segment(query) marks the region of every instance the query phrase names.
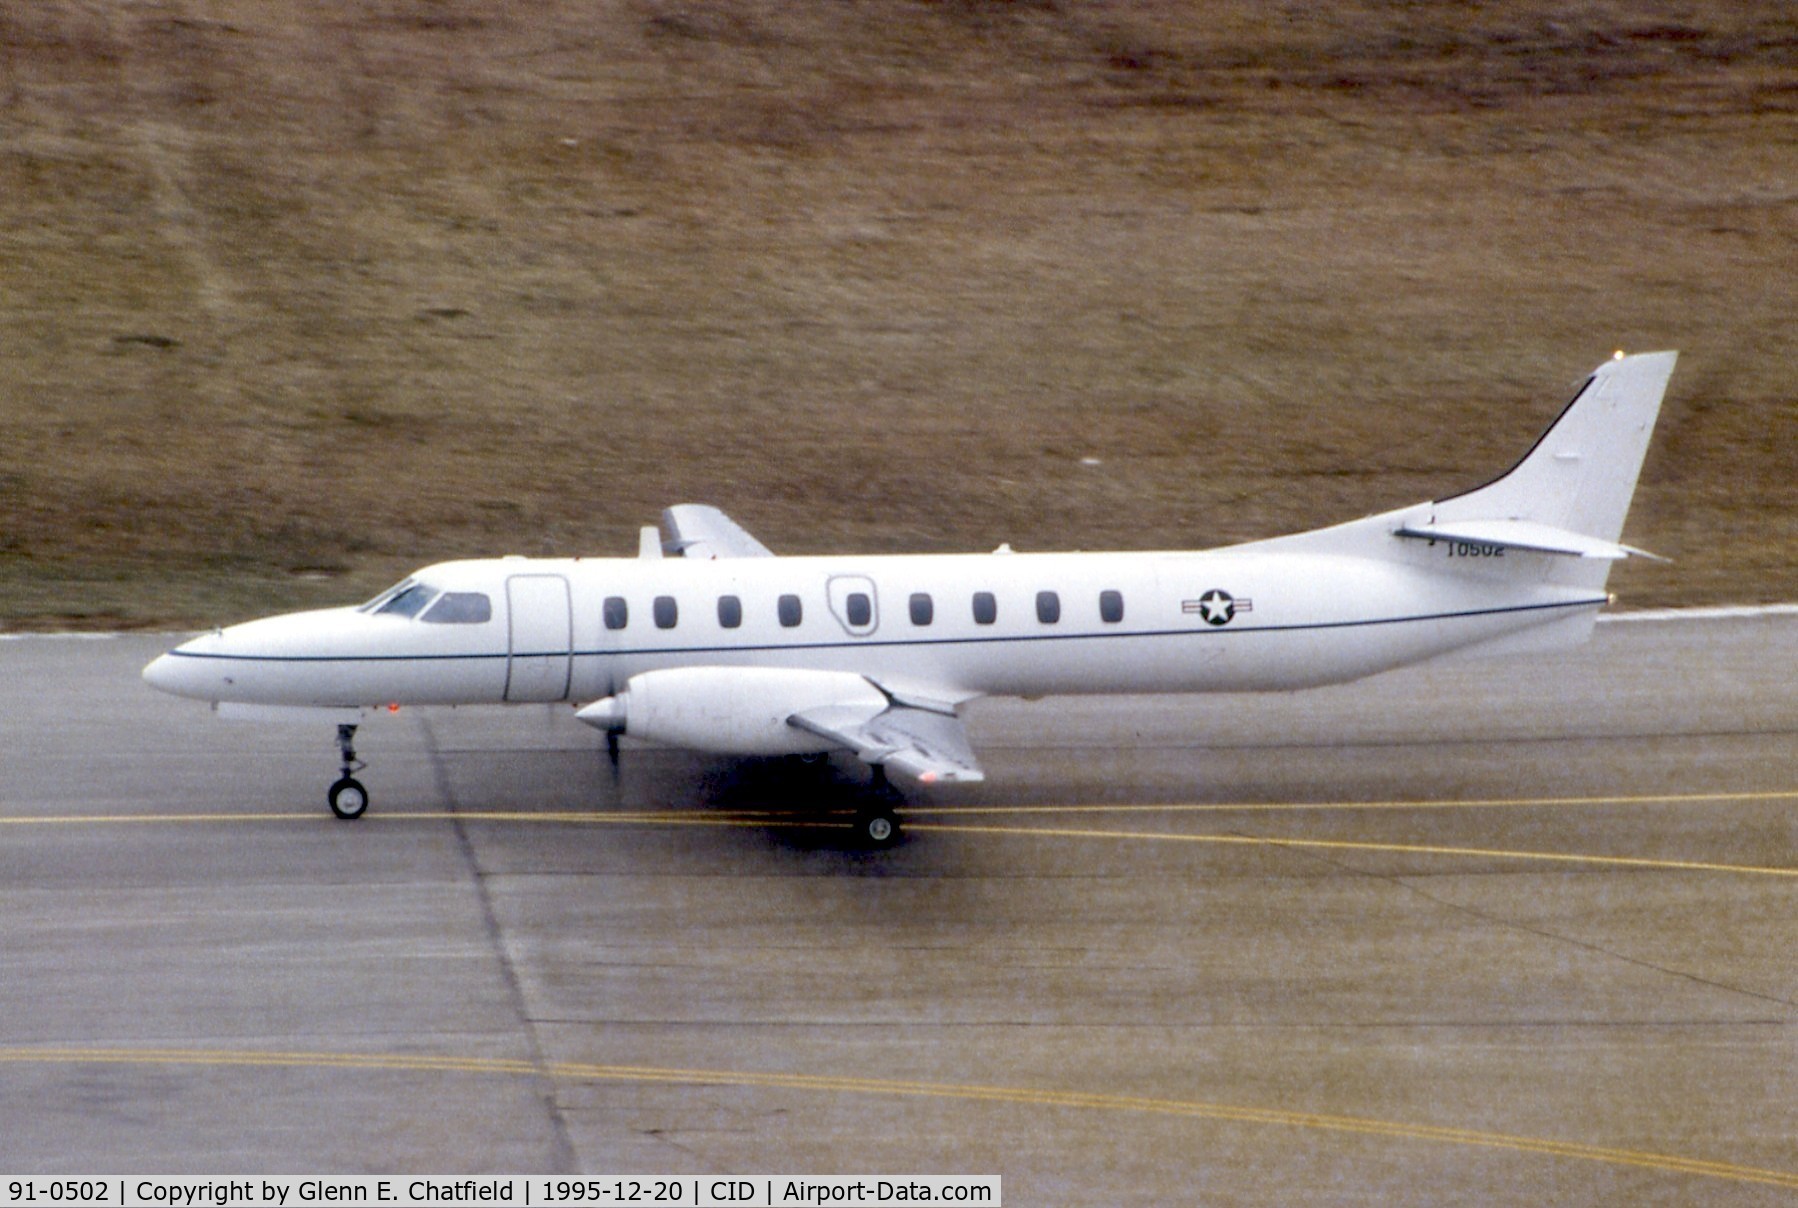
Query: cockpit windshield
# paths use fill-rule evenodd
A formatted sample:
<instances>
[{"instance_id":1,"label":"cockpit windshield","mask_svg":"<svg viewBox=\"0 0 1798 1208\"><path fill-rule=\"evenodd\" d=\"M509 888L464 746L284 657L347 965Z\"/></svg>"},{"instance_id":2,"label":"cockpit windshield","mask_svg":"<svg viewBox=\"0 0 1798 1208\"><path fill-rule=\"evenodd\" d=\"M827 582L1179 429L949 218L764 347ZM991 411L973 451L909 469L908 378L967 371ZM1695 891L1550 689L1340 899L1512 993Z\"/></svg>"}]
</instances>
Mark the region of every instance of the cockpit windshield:
<instances>
[{"instance_id":1,"label":"cockpit windshield","mask_svg":"<svg viewBox=\"0 0 1798 1208\"><path fill-rule=\"evenodd\" d=\"M419 615L439 594L438 589L416 582L393 594L372 611L377 615L392 615L410 618Z\"/></svg>"},{"instance_id":2,"label":"cockpit windshield","mask_svg":"<svg viewBox=\"0 0 1798 1208\"><path fill-rule=\"evenodd\" d=\"M375 597L357 609L364 614L414 618L436 624L485 624L493 618L491 598L484 593L472 592L441 591L438 587L409 578Z\"/></svg>"},{"instance_id":3,"label":"cockpit windshield","mask_svg":"<svg viewBox=\"0 0 1798 1208\"><path fill-rule=\"evenodd\" d=\"M373 614L390 600L414 585L415 580L408 578L378 594L368 601L357 607L357 611L366 614Z\"/></svg>"}]
</instances>

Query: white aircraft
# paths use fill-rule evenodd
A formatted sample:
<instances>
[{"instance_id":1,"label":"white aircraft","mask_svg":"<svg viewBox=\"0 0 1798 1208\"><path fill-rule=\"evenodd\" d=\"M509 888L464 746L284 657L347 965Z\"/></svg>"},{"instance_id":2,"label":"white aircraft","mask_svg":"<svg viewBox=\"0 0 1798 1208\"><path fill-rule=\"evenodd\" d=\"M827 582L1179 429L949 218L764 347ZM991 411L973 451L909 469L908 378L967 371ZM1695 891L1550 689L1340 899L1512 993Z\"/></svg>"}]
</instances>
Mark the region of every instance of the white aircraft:
<instances>
[{"instance_id":1,"label":"white aircraft","mask_svg":"<svg viewBox=\"0 0 1798 1208\"><path fill-rule=\"evenodd\" d=\"M983 779L957 711L980 695L1288 690L1346 681L1462 649L1500 656L1561 649L1590 635L1613 561L1644 552L1618 543L1676 352L1615 357L1595 370L1557 420L1513 469L1483 487L1321 530L1206 551L959 555L777 557L719 510L694 504L668 508L661 533L646 527L637 558L495 559L431 565L363 605L262 619L201 635L151 662L142 674L157 689L218 704L332 709L344 766L327 799L338 818L358 818L369 804L352 743L362 711L385 706L588 701L576 716L606 733L615 759L617 735L706 752L759 756L852 752L870 765L885 800L888 772L927 784ZM857 815L862 840L885 845L898 835L892 808L878 803Z\"/></svg>"}]
</instances>

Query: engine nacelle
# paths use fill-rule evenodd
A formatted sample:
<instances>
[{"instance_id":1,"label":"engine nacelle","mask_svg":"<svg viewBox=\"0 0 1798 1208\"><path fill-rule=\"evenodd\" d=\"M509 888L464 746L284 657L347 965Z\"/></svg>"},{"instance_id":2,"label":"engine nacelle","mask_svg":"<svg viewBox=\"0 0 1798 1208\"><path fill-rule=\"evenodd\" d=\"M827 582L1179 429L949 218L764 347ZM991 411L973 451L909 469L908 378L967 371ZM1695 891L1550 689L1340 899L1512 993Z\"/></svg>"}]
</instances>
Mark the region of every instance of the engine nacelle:
<instances>
[{"instance_id":1,"label":"engine nacelle","mask_svg":"<svg viewBox=\"0 0 1798 1208\"><path fill-rule=\"evenodd\" d=\"M598 728L665 745L710 753L765 756L821 753L837 748L829 740L787 724L794 712L827 708L853 710L871 718L889 707L889 699L863 677L846 672L756 667L693 667L649 671L630 678L623 689L578 711L577 718Z\"/></svg>"}]
</instances>

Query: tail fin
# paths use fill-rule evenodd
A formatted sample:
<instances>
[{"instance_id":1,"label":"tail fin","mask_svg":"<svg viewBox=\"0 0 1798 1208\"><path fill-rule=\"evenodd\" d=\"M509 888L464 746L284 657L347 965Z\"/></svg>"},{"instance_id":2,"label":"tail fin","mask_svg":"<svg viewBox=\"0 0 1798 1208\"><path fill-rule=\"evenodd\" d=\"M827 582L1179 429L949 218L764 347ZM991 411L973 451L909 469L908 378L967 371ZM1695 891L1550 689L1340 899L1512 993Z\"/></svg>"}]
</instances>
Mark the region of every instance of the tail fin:
<instances>
[{"instance_id":1,"label":"tail fin","mask_svg":"<svg viewBox=\"0 0 1798 1208\"><path fill-rule=\"evenodd\" d=\"M1656 556L1618 542L1677 352L1662 352L1617 358L1598 367L1571 403L1518 464L1490 483L1404 514L1394 536L1513 549L1554 556L1541 569L1546 580L1597 591L1604 587L1612 561L1633 556Z\"/></svg>"},{"instance_id":2,"label":"tail fin","mask_svg":"<svg viewBox=\"0 0 1798 1208\"><path fill-rule=\"evenodd\" d=\"M1617 544L1677 353L1669 351L1620 357L1598 367L1574 399L1519 463L1490 484L1434 502L1429 527L1451 538L1467 527L1491 527L1492 536L1463 538L1588 557L1615 558L1641 552Z\"/></svg>"},{"instance_id":3,"label":"tail fin","mask_svg":"<svg viewBox=\"0 0 1798 1208\"><path fill-rule=\"evenodd\" d=\"M1404 539L1523 551L1545 556L1489 562L1481 558L1453 568L1578 589L1587 594L1603 589L1614 560L1646 553L1618 542L1677 352L1660 352L1617 358L1598 367L1564 411L1523 458L1505 474L1474 490L1336 526L1256 543L1242 548L1410 559Z\"/></svg>"}]
</instances>

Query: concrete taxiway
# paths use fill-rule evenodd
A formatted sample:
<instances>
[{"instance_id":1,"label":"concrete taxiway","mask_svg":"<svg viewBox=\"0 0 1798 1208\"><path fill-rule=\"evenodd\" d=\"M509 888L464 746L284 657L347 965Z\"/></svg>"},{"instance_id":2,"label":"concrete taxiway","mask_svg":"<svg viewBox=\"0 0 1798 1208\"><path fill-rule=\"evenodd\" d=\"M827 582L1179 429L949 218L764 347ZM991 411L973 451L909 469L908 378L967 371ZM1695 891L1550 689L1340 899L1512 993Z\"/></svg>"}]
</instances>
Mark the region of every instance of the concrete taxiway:
<instances>
[{"instance_id":1,"label":"concrete taxiway","mask_svg":"<svg viewBox=\"0 0 1798 1208\"><path fill-rule=\"evenodd\" d=\"M49 1173L999 1173L1008 1204L1792 1203L1798 1174L1798 617L1608 622L1584 651L1549 661L1456 662L1295 696L980 702L969 725L990 781L911 800L906 841L887 853L855 851L815 808L854 793L855 768L796 770L627 748L615 781L598 738L562 708L410 710L369 720L358 740L374 805L359 823L333 821L322 799L336 762L332 733L314 726L232 724L146 689L137 671L169 639L0 640L0 1169Z\"/></svg>"}]
</instances>

